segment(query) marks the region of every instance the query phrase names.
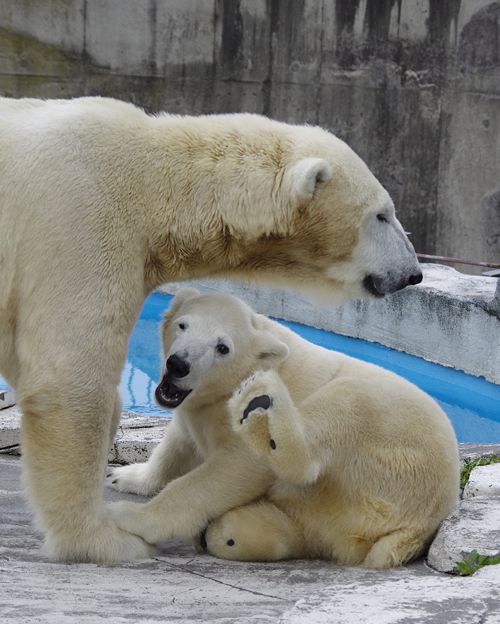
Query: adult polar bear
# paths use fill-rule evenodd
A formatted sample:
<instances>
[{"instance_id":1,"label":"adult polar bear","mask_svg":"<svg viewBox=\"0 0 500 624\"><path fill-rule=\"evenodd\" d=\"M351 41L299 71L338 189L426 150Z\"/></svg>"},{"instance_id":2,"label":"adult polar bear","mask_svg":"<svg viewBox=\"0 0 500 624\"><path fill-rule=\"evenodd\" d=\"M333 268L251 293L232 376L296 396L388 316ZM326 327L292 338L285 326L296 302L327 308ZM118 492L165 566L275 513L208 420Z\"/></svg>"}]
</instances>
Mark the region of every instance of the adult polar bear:
<instances>
[{"instance_id":1,"label":"adult polar bear","mask_svg":"<svg viewBox=\"0 0 500 624\"><path fill-rule=\"evenodd\" d=\"M0 372L15 389L23 412L22 437L24 478L29 499L46 534L45 550L52 560L122 562L145 557L151 550L141 539L118 529L102 503L102 483L109 445L119 422L121 404L117 386L126 356L128 339L146 295L161 282L211 276L258 278L277 285L313 291L338 303L350 297L381 296L422 280L416 257L396 217L391 199L364 164L343 142L319 128L291 126L249 114L199 117L149 116L132 105L109 99L83 98L68 101L0 100Z\"/></svg>"},{"instance_id":2,"label":"adult polar bear","mask_svg":"<svg viewBox=\"0 0 500 624\"><path fill-rule=\"evenodd\" d=\"M237 298L219 293L200 295L195 289L180 289L166 314L162 329L164 357L163 376L156 393L157 401L167 408L178 407L163 439L148 462L114 469L111 482L120 490L156 496L143 506L128 502L115 503L110 509L119 526L154 543L174 537L196 539L209 524L201 544L212 554L228 559L255 560L320 557L342 564L379 568L398 566L421 554L446 516L455 507L459 490L459 464L458 447L451 423L436 402L412 384L389 371L309 343L284 326L255 313Z\"/></svg>"}]
</instances>

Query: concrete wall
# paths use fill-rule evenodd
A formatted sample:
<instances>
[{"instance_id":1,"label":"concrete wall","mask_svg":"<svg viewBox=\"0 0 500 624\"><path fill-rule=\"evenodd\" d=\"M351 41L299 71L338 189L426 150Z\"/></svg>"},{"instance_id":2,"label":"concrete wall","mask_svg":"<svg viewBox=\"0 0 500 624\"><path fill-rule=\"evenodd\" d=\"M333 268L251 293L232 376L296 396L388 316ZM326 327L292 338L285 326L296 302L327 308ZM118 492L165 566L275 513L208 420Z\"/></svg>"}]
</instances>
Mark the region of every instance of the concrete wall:
<instances>
[{"instance_id":1,"label":"concrete wall","mask_svg":"<svg viewBox=\"0 0 500 624\"><path fill-rule=\"evenodd\" d=\"M420 285L407 288L382 300L352 300L341 306L331 309L314 306L308 299L294 293L222 280L203 280L186 283L172 283L163 285L159 291L174 294L183 286L193 286L204 292L213 290L231 293L243 299L255 310L263 314L374 342L477 376L483 376L489 381L500 384L500 281L486 277L465 275L443 265L426 265L424 269L424 280Z\"/></svg>"},{"instance_id":2,"label":"concrete wall","mask_svg":"<svg viewBox=\"0 0 500 624\"><path fill-rule=\"evenodd\" d=\"M151 111L164 109L176 113L202 113L244 111L262 113L281 120L322 125L346 140L367 162L393 196L400 216L418 251L500 262L500 2L477 0L105 0L0 0L0 93L9 96L70 97L94 93L133 101Z\"/></svg>"}]
</instances>

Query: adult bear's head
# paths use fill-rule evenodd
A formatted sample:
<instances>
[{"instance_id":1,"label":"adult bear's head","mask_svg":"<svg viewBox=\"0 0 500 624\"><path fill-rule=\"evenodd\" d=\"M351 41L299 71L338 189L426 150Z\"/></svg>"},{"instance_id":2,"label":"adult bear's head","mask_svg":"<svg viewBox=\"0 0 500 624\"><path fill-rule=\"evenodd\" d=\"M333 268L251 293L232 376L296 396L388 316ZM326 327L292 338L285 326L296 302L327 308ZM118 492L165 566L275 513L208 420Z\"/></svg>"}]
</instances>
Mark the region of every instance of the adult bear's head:
<instances>
[{"instance_id":1,"label":"adult bear's head","mask_svg":"<svg viewBox=\"0 0 500 624\"><path fill-rule=\"evenodd\" d=\"M216 252L209 258L215 274L227 275L228 271L245 278L310 292L326 303L340 303L352 297L381 297L420 282L422 275L414 250L396 216L391 198L366 165L344 142L321 128L284 124L253 115L224 116L224 127L228 137L225 155L217 161L217 175L225 185L218 190L217 217L224 233L217 241ZM216 255L224 259L222 271L215 269Z\"/></svg>"}]
</instances>

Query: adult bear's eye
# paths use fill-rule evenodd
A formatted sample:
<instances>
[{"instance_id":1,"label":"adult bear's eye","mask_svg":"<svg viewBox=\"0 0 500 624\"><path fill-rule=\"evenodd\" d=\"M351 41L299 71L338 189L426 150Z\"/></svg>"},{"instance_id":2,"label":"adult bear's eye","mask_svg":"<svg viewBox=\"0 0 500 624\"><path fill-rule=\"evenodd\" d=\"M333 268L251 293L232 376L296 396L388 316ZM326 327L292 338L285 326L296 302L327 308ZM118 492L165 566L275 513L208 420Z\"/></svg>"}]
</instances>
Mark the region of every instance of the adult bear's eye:
<instances>
[{"instance_id":1,"label":"adult bear's eye","mask_svg":"<svg viewBox=\"0 0 500 624\"><path fill-rule=\"evenodd\" d=\"M387 223L388 221L387 216L385 214L381 213L379 214L377 214L377 218L379 221Z\"/></svg>"},{"instance_id":2,"label":"adult bear's eye","mask_svg":"<svg viewBox=\"0 0 500 624\"><path fill-rule=\"evenodd\" d=\"M221 354L221 355L225 355L228 354L230 349L224 344L218 344L216 348L217 352Z\"/></svg>"}]
</instances>

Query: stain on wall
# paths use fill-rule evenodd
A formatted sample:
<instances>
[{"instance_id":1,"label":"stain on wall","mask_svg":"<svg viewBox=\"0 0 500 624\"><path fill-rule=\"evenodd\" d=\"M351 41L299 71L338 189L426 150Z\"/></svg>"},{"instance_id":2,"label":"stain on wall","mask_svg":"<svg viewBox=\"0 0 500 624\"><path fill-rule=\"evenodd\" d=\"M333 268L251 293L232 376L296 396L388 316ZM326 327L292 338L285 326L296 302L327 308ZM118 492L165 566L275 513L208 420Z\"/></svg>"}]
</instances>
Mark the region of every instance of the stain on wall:
<instances>
[{"instance_id":1,"label":"stain on wall","mask_svg":"<svg viewBox=\"0 0 500 624\"><path fill-rule=\"evenodd\" d=\"M243 20L240 9L240 0L223 0L221 9L222 33L220 51L220 60L222 64L232 66L237 69L243 60L242 56L243 30Z\"/></svg>"},{"instance_id":2,"label":"stain on wall","mask_svg":"<svg viewBox=\"0 0 500 624\"><path fill-rule=\"evenodd\" d=\"M462 0L429 0L429 18L428 23L429 39L432 44L443 48L447 48L449 43L452 26L457 29L458 18ZM454 41L456 45L456 29L454 32Z\"/></svg>"},{"instance_id":3,"label":"stain on wall","mask_svg":"<svg viewBox=\"0 0 500 624\"><path fill-rule=\"evenodd\" d=\"M500 243L500 183L494 190L487 192L481 202L481 206L484 212L486 219L486 221L489 225L488 232L486 238L486 245L494 250Z\"/></svg>"},{"instance_id":4,"label":"stain on wall","mask_svg":"<svg viewBox=\"0 0 500 624\"><path fill-rule=\"evenodd\" d=\"M500 2L494 2L478 11L465 26L460 35L460 39L458 56L462 66L472 68L476 67L497 66L500 60Z\"/></svg>"}]
</instances>

